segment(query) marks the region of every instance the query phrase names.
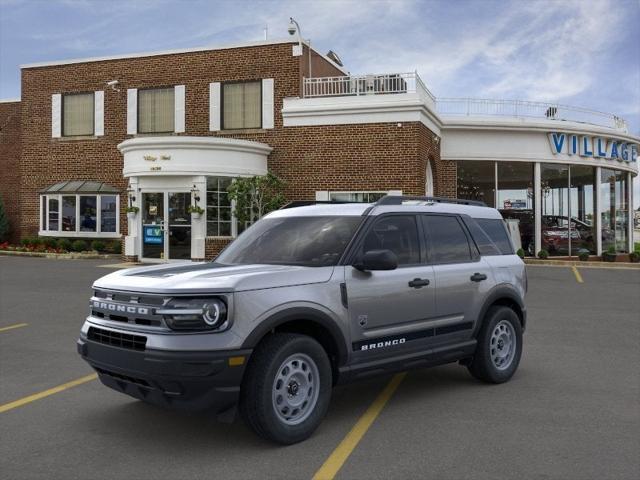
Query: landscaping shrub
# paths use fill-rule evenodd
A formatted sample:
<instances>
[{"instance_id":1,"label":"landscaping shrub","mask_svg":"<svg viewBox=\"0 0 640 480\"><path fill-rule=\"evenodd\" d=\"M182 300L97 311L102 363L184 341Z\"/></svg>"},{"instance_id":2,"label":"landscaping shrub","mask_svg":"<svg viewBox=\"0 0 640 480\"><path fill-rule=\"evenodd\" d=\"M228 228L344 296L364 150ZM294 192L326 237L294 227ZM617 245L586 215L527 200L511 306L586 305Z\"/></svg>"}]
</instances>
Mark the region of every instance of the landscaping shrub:
<instances>
[{"instance_id":1,"label":"landscaping shrub","mask_svg":"<svg viewBox=\"0 0 640 480\"><path fill-rule=\"evenodd\" d=\"M29 245L32 245L33 239L29 237L24 237L26 238L21 239L20 244L25 247Z\"/></svg>"},{"instance_id":2,"label":"landscaping shrub","mask_svg":"<svg viewBox=\"0 0 640 480\"><path fill-rule=\"evenodd\" d=\"M539 251L537 256L539 257L537 258L543 259L543 260L548 258L549 254L547 250L543 249Z\"/></svg>"},{"instance_id":3,"label":"landscaping shrub","mask_svg":"<svg viewBox=\"0 0 640 480\"><path fill-rule=\"evenodd\" d=\"M630 261L634 263L640 263L640 251L634 251L629 254Z\"/></svg>"},{"instance_id":4,"label":"landscaping shrub","mask_svg":"<svg viewBox=\"0 0 640 480\"><path fill-rule=\"evenodd\" d=\"M39 239L42 245L50 249L54 249L58 248L58 240L52 237L43 237Z\"/></svg>"},{"instance_id":5,"label":"landscaping shrub","mask_svg":"<svg viewBox=\"0 0 640 480\"><path fill-rule=\"evenodd\" d=\"M69 251L73 250L72 249L72 243L69 239L63 238L58 241L58 248L62 250Z\"/></svg>"},{"instance_id":6,"label":"landscaping shrub","mask_svg":"<svg viewBox=\"0 0 640 480\"><path fill-rule=\"evenodd\" d=\"M121 241L119 240L115 240L110 243L108 250L112 253L117 254L121 253Z\"/></svg>"},{"instance_id":7,"label":"landscaping shrub","mask_svg":"<svg viewBox=\"0 0 640 480\"><path fill-rule=\"evenodd\" d=\"M517 255L522 259L524 259L525 255L525 251L521 248L516 251Z\"/></svg>"},{"instance_id":8,"label":"landscaping shrub","mask_svg":"<svg viewBox=\"0 0 640 480\"><path fill-rule=\"evenodd\" d=\"M588 261L589 257L589 252L584 250L578 253L578 257L580 261Z\"/></svg>"},{"instance_id":9,"label":"landscaping shrub","mask_svg":"<svg viewBox=\"0 0 640 480\"><path fill-rule=\"evenodd\" d=\"M88 248L87 242L83 240L75 240L72 244L72 250L76 252L79 252L86 251Z\"/></svg>"},{"instance_id":10,"label":"landscaping shrub","mask_svg":"<svg viewBox=\"0 0 640 480\"><path fill-rule=\"evenodd\" d=\"M91 248L96 251L101 252L105 251L106 246L104 241L99 240L95 240L91 242Z\"/></svg>"}]
</instances>

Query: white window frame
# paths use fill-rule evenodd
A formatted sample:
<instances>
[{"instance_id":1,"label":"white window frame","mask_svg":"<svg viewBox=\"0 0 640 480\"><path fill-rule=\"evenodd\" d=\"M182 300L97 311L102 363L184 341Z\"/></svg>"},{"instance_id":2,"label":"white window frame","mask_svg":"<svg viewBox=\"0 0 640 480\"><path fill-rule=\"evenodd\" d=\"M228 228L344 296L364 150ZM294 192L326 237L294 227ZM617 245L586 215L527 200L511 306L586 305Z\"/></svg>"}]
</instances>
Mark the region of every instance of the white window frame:
<instances>
[{"instance_id":1,"label":"white window frame","mask_svg":"<svg viewBox=\"0 0 640 480\"><path fill-rule=\"evenodd\" d=\"M39 194L40 226L39 236L45 236L67 238L120 238L120 195L116 193L93 194L89 193L61 193L57 194ZM88 197L96 197L96 232L80 231L79 211L80 207L80 197ZM116 196L116 232L101 232L101 197ZM76 231L62 231L62 217L61 213L63 196L72 196L76 197ZM49 216L49 198L53 198L58 200L58 230L48 230ZM46 198L45 205L45 211L42 210L42 198Z\"/></svg>"},{"instance_id":2,"label":"white window frame","mask_svg":"<svg viewBox=\"0 0 640 480\"><path fill-rule=\"evenodd\" d=\"M204 217L205 223L205 234L206 238L218 238L223 239L236 238L238 234L238 223L237 218L235 214L235 200L231 200L231 236L219 235L207 235L207 230L209 221L208 216L208 212L207 195L206 195L209 191L205 185ZM218 178L225 177L225 175L209 175L206 177L213 177ZM235 179L235 177L231 177L233 182ZM221 190L214 190L219 192Z\"/></svg>"},{"instance_id":3,"label":"white window frame","mask_svg":"<svg viewBox=\"0 0 640 480\"><path fill-rule=\"evenodd\" d=\"M326 200L330 201L333 200L332 195L345 194L372 194L395 195L402 195L402 190L362 190L360 191L326 191ZM316 200L322 200L319 194L324 192L316 192ZM361 202L364 203L369 203L367 202Z\"/></svg>"}]
</instances>

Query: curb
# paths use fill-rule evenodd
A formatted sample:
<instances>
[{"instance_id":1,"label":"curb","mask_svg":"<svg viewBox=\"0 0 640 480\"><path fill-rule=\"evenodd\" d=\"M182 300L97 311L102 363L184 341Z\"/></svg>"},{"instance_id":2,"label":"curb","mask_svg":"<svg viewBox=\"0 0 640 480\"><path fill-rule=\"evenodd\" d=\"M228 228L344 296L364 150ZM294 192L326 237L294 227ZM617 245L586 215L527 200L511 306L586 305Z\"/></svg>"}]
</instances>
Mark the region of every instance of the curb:
<instances>
[{"instance_id":1,"label":"curb","mask_svg":"<svg viewBox=\"0 0 640 480\"><path fill-rule=\"evenodd\" d=\"M8 256L29 257L35 257L64 260L87 259L105 259L120 258L120 254L110 254L88 253L58 253L36 252L22 252L16 251L0 250L0 255Z\"/></svg>"},{"instance_id":2,"label":"curb","mask_svg":"<svg viewBox=\"0 0 640 480\"><path fill-rule=\"evenodd\" d=\"M549 260L544 260L524 259L524 263L529 266L540 266L573 267L590 268L613 269L640 269L640 263L620 262L605 262L601 261L595 262L583 261Z\"/></svg>"}]
</instances>

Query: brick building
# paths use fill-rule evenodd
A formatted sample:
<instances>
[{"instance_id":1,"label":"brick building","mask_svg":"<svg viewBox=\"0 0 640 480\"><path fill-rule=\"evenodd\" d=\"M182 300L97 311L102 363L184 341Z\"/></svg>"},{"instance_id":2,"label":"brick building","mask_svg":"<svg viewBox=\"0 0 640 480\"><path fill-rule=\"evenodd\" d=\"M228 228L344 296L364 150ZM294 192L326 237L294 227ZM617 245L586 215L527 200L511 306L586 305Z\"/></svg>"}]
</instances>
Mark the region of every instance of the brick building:
<instances>
[{"instance_id":1,"label":"brick building","mask_svg":"<svg viewBox=\"0 0 640 480\"><path fill-rule=\"evenodd\" d=\"M591 245L573 243L599 254L611 239L621 252L630 248L631 180L637 173L637 137L631 137L618 117L572 118L576 111L531 102L529 115L493 110L489 102L434 98L416 73L354 76L333 60L292 40L22 65L21 101L0 103L0 190L13 226L13 240L32 235L77 238L123 239L125 257L147 261L210 258L243 229L236 221L225 190L232 178L273 173L286 181L285 194L289 200L329 199L371 201L386 193L476 198L502 209L524 249L532 252L547 245L545 219L577 217L592 234ZM604 148L603 155L573 155L568 146L572 139L588 138L590 148ZM564 183L563 171L548 170L546 166L567 166L566 176L583 182L574 188ZM202 216L188 214L187 206L196 204L206 210ZM571 233L556 252L571 251ZM554 153L550 133L565 142ZM567 202L546 199L547 192L567 197ZM601 182L612 189L603 200ZM138 207L139 211L126 214L126 206ZM569 177L572 164L577 175Z\"/></svg>"}]
</instances>

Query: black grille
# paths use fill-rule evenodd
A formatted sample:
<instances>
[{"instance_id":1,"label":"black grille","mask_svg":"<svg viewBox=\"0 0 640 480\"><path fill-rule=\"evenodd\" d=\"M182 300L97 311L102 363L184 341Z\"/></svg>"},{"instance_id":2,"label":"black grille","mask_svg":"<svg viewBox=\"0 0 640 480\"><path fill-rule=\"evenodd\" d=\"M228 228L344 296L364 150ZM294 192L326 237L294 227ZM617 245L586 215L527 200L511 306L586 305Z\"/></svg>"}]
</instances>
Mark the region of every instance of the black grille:
<instances>
[{"instance_id":1,"label":"black grille","mask_svg":"<svg viewBox=\"0 0 640 480\"><path fill-rule=\"evenodd\" d=\"M126 381L127 382L132 383L146 387L149 387L149 383L143 379L133 377L102 369L103 368L94 367L97 372L103 375L106 375L118 380Z\"/></svg>"},{"instance_id":2,"label":"black grille","mask_svg":"<svg viewBox=\"0 0 640 480\"><path fill-rule=\"evenodd\" d=\"M144 336L127 334L93 327L90 327L88 333L88 339L99 343L133 350L144 351L146 346L146 342L147 338Z\"/></svg>"}]
</instances>

